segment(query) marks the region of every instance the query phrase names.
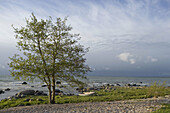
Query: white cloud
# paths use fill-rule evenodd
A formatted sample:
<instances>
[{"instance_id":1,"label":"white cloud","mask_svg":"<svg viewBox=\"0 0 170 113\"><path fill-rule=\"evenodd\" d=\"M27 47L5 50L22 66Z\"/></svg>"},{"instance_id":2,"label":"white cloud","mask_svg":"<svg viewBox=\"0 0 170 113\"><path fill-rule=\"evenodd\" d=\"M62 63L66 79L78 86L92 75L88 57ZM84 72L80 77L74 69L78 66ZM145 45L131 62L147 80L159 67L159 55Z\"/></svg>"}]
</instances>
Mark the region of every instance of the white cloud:
<instances>
[{"instance_id":1,"label":"white cloud","mask_svg":"<svg viewBox=\"0 0 170 113\"><path fill-rule=\"evenodd\" d=\"M148 56L147 59L147 61L152 62L157 62L159 60L156 58L151 57L153 56Z\"/></svg>"},{"instance_id":2,"label":"white cloud","mask_svg":"<svg viewBox=\"0 0 170 113\"><path fill-rule=\"evenodd\" d=\"M133 57L132 59L133 55L129 53L122 53L117 56L121 61L128 62L131 64L135 64L136 62L134 58Z\"/></svg>"},{"instance_id":3,"label":"white cloud","mask_svg":"<svg viewBox=\"0 0 170 113\"><path fill-rule=\"evenodd\" d=\"M135 64L135 62L136 64L135 59L130 59L129 62L130 60L130 64Z\"/></svg>"}]
</instances>

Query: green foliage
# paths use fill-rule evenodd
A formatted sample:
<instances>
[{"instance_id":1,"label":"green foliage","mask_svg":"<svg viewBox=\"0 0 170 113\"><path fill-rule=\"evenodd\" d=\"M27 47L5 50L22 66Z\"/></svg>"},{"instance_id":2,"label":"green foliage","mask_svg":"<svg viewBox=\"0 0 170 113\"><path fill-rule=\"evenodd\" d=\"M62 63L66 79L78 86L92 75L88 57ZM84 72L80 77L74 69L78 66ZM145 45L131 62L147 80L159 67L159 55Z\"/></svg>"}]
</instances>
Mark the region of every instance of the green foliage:
<instances>
[{"instance_id":1,"label":"green foliage","mask_svg":"<svg viewBox=\"0 0 170 113\"><path fill-rule=\"evenodd\" d=\"M156 97L161 96L166 94L166 86L165 88L166 83L165 82L161 84L159 82L155 82L153 83L152 83L150 87L147 88L147 96L149 97L153 97L158 98Z\"/></svg>"},{"instance_id":2,"label":"green foliage","mask_svg":"<svg viewBox=\"0 0 170 113\"><path fill-rule=\"evenodd\" d=\"M9 65L11 69L10 71L12 76L13 76L17 79L29 80L33 81L35 78L39 78L43 82L47 84L49 91L50 97L51 99L51 87L53 90L53 96L55 96L55 80L65 81L73 85L77 85L82 86L85 84L80 80L86 78L84 75L91 69L85 63L86 59L84 57L85 53L88 52L88 48L84 48L84 46L79 43L80 38L79 34L71 34L72 27L70 25L66 25L67 18L63 19L57 18L55 22L53 22L51 17L47 20L42 20L44 19L38 20L33 13L31 18L26 20L26 26L19 28L14 28L15 36L17 40L17 45L18 49L24 54L22 55L16 54L12 57L9 57L11 61Z\"/></svg>"}]
</instances>

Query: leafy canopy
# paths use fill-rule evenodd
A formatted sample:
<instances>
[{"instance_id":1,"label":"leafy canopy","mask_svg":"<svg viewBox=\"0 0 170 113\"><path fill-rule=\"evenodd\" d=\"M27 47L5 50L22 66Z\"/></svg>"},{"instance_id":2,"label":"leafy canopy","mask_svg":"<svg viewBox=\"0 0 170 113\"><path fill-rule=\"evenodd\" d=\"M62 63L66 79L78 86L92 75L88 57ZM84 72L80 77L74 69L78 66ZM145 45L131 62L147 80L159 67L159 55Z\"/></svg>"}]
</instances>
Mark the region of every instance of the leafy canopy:
<instances>
[{"instance_id":1,"label":"leafy canopy","mask_svg":"<svg viewBox=\"0 0 170 113\"><path fill-rule=\"evenodd\" d=\"M10 72L11 72L12 77L13 76L17 79L21 78L25 80L35 80L33 79L38 78L40 79L48 85L50 85L53 77L57 80L66 81L69 83L73 83L78 84L82 83L79 78L85 78L84 74L85 75L91 69L85 63L86 59L84 57L85 53L88 52L88 48L84 48L79 42L80 38L79 34L72 34L69 32L73 29L70 25L66 25L67 18L66 17L63 21L61 18L57 18L55 23L50 16L48 20L42 20L44 19L38 20L33 13L30 19L26 19L26 27L16 28L13 27L15 32L15 37L17 40L17 46L19 50L23 53L23 55L17 54L10 58L11 61L9 65L11 68Z\"/></svg>"}]
</instances>

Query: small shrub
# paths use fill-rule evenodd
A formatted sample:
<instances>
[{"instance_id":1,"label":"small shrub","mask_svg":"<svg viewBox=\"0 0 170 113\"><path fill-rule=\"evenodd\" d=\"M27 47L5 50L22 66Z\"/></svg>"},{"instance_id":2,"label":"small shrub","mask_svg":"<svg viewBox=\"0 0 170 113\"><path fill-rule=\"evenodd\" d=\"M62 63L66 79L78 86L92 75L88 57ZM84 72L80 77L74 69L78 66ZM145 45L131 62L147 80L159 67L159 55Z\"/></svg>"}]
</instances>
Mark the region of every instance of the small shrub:
<instances>
[{"instance_id":1,"label":"small shrub","mask_svg":"<svg viewBox=\"0 0 170 113\"><path fill-rule=\"evenodd\" d=\"M149 88L148 86L147 93L147 97L153 97L158 98L156 97L161 96L165 95L165 94L166 86L165 88L166 83L165 82L161 84L158 82L154 82L154 84L153 82Z\"/></svg>"}]
</instances>

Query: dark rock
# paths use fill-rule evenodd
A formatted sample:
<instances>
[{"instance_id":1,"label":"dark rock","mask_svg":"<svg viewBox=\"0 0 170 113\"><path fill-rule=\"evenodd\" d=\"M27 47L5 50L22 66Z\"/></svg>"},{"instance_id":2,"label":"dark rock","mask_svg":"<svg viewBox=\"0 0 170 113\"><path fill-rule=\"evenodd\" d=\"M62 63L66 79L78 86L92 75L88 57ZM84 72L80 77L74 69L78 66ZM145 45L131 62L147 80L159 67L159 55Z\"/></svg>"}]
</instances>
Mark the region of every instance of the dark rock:
<instances>
[{"instance_id":1,"label":"dark rock","mask_svg":"<svg viewBox=\"0 0 170 113\"><path fill-rule=\"evenodd\" d=\"M110 86L110 84L105 85L108 86Z\"/></svg>"},{"instance_id":2,"label":"dark rock","mask_svg":"<svg viewBox=\"0 0 170 113\"><path fill-rule=\"evenodd\" d=\"M40 87L47 87L47 85L43 85Z\"/></svg>"},{"instance_id":3,"label":"dark rock","mask_svg":"<svg viewBox=\"0 0 170 113\"><path fill-rule=\"evenodd\" d=\"M57 89L55 89L55 92L58 93L63 93L61 90Z\"/></svg>"},{"instance_id":4,"label":"dark rock","mask_svg":"<svg viewBox=\"0 0 170 113\"><path fill-rule=\"evenodd\" d=\"M33 87L35 86L30 86Z\"/></svg>"},{"instance_id":5,"label":"dark rock","mask_svg":"<svg viewBox=\"0 0 170 113\"><path fill-rule=\"evenodd\" d=\"M35 91L35 95L38 95L39 96L43 94L43 91L37 91L39 90Z\"/></svg>"},{"instance_id":6,"label":"dark rock","mask_svg":"<svg viewBox=\"0 0 170 113\"><path fill-rule=\"evenodd\" d=\"M19 95L34 95L35 93L35 91L33 90L24 90L26 91L22 91L17 94Z\"/></svg>"},{"instance_id":7,"label":"dark rock","mask_svg":"<svg viewBox=\"0 0 170 113\"><path fill-rule=\"evenodd\" d=\"M131 84L127 84L127 86L131 86Z\"/></svg>"},{"instance_id":8,"label":"dark rock","mask_svg":"<svg viewBox=\"0 0 170 113\"><path fill-rule=\"evenodd\" d=\"M142 84L142 82L139 83Z\"/></svg>"},{"instance_id":9,"label":"dark rock","mask_svg":"<svg viewBox=\"0 0 170 113\"><path fill-rule=\"evenodd\" d=\"M73 96L75 94L67 93L69 94L65 94L68 96Z\"/></svg>"},{"instance_id":10,"label":"dark rock","mask_svg":"<svg viewBox=\"0 0 170 113\"><path fill-rule=\"evenodd\" d=\"M37 101L44 101L40 98L38 98Z\"/></svg>"},{"instance_id":11,"label":"dark rock","mask_svg":"<svg viewBox=\"0 0 170 113\"><path fill-rule=\"evenodd\" d=\"M10 91L10 88L6 88L5 91Z\"/></svg>"},{"instance_id":12,"label":"dark rock","mask_svg":"<svg viewBox=\"0 0 170 113\"><path fill-rule=\"evenodd\" d=\"M23 102L29 102L30 99L27 99Z\"/></svg>"},{"instance_id":13,"label":"dark rock","mask_svg":"<svg viewBox=\"0 0 170 113\"><path fill-rule=\"evenodd\" d=\"M60 88L64 88L64 86L62 85L60 86L58 87Z\"/></svg>"},{"instance_id":14,"label":"dark rock","mask_svg":"<svg viewBox=\"0 0 170 113\"><path fill-rule=\"evenodd\" d=\"M28 82L23 82L22 85L26 85L27 83Z\"/></svg>"},{"instance_id":15,"label":"dark rock","mask_svg":"<svg viewBox=\"0 0 170 113\"><path fill-rule=\"evenodd\" d=\"M61 82L59 81L57 81L56 84L61 84Z\"/></svg>"},{"instance_id":16,"label":"dark rock","mask_svg":"<svg viewBox=\"0 0 170 113\"><path fill-rule=\"evenodd\" d=\"M24 104L20 104L17 106L26 106Z\"/></svg>"},{"instance_id":17,"label":"dark rock","mask_svg":"<svg viewBox=\"0 0 170 113\"><path fill-rule=\"evenodd\" d=\"M0 90L0 94L5 93L3 90Z\"/></svg>"},{"instance_id":18,"label":"dark rock","mask_svg":"<svg viewBox=\"0 0 170 113\"><path fill-rule=\"evenodd\" d=\"M43 93L42 96L49 96L45 93Z\"/></svg>"},{"instance_id":19,"label":"dark rock","mask_svg":"<svg viewBox=\"0 0 170 113\"><path fill-rule=\"evenodd\" d=\"M118 86L122 86L120 84L116 84Z\"/></svg>"}]
</instances>

